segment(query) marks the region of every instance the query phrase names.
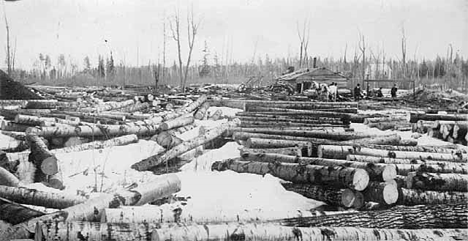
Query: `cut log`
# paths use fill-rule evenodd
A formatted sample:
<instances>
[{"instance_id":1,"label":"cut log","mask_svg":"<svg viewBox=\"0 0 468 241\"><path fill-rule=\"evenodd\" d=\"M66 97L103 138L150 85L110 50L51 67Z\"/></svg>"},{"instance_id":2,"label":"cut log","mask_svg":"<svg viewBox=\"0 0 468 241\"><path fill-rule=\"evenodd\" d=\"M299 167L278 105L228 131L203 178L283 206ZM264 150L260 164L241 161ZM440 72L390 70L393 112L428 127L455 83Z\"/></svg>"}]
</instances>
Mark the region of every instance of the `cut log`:
<instances>
[{"instance_id":1,"label":"cut log","mask_svg":"<svg viewBox=\"0 0 468 241\"><path fill-rule=\"evenodd\" d=\"M285 155L294 156L302 156L302 148L298 147L287 147L283 148L268 148L258 149L244 148L240 149L240 153L241 155L244 153L273 153Z\"/></svg>"},{"instance_id":2,"label":"cut log","mask_svg":"<svg viewBox=\"0 0 468 241\"><path fill-rule=\"evenodd\" d=\"M195 111L194 117L195 119L202 120L206 117L205 116L207 113L208 108L210 107L209 102L204 102L196 112Z\"/></svg>"},{"instance_id":3,"label":"cut log","mask_svg":"<svg viewBox=\"0 0 468 241\"><path fill-rule=\"evenodd\" d=\"M65 125L59 125L61 126L45 127L30 127L25 130L26 134L31 134L44 137L46 138L53 137L65 137L78 136L79 134L76 130L77 127Z\"/></svg>"},{"instance_id":4,"label":"cut log","mask_svg":"<svg viewBox=\"0 0 468 241\"><path fill-rule=\"evenodd\" d=\"M119 109L128 106L132 105L136 102L133 100L125 100L127 101L117 102L111 101L103 103L104 104L93 107L88 107L82 108L78 111L83 112L98 112L107 111L115 109Z\"/></svg>"},{"instance_id":5,"label":"cut log","mask_svg":"<svg viewBox=\"0 0 468 241\"><path fill-rule=\"evenodd\" d=\"M400 136L396 134L392 134L392 135L383 136L379 137L374 137L364 138L346 141L343 141L339 144L344 145L362 145L366 146L371 145L401 145L401 138ZM327 143L323 143L321 144L325 144Z\"/></svg>"},{"instance_id":6,"label":"cut log","mask_svg":"<svg viewBox=\"0 0 468 241\"><path fill-rule=\"evenodd\" d=\"M369 176L365 170L339 166L332 167L326 166L304 165L292 163L275 163L253 162L240 161L239 159L227 159L229 160L215 162L212 166L212 169L217 171L232 170L241 173L250 173L262 175L270 174L279 178L296 183L307 183L351 188L355 190L363 190L366 188L369 181Z\"/></svg>"},{"instance_id":7,"label":"cut log","mask_svg":"<svg viewBox=\"0 0 468 241\"><path fill-rule=\"evenodd\" d=\"M2 167L0 167L0 185L7 186L16 187L20 185L20 182L16 176L7 170Z\"/></svg>"},{"instance_id":8,"label":"cut log","mask_svg":"<svg viewBox=\"0 0 468 241\"><path fill-rule=\"evenodd\" d=\"M206 132L204 136L197 137L187 141L167 151L161 155L155 155L141 161L132 165L131 167L136 170L141 171L147 170L150 168L166 162L188 151L215 139L220 136L226 131L230 128L234 127L240 124L240 119L233 119L235 120L225 123L218 127L211 129Z\"/></svg>"},{"instance_id":9,"label":"cut log","mask_svg":"<svg viewBox=\"0 0 468 241\"><path fill-rule=\"evenodd\" d=\"M442 174L426 173L422 173L412 172L408 174L406 180L406 187L409 189L419 189L423 190L444 191L455 191L468 192L468 175L462 174L448 174L444 173Z\"/></svg>"},{"instance_id":10,"label":"cut log","mask_svg":"<svg viewBox=\"0 0 468 241\"><path fill-rule=\"evenodd\" d=\"M161 146L167 149L170 149L182 143L184 141L183 140L166 131L164 131L152 137L151 140L155 141L157 143Z\"/></svg>"},{"instance_id":11,"label":"cut log","mask_svg":"<svg viewBox=\"0 0 468 241\"><path fill-rule=\"evenodd\" d=\"M403 241L418 240L449 240L455 237L462 240L468 237L464 229L421 229L417 230L407 229L386 229L346 227L315 227L311 228L295 227L285 227L280 225L270 224L222 224L218 225L196 225L168 228L157 229L153 232L151 240L159 241L166 240L195 240L199 241L220 240L318 240L322 241L327 240L372 240L376 241L385 240L399 240Z\"/></svg>"},{"instance_id":12,"label":"cut log","mask_svg":"<svg viewBox=\"0 0 468 241\"><path fill-rule=\"evenodd\" d=\"M171 195L181 190L181 182L177 175L173 174L165 174L157 177L148 182L142 183L130 190L130 194L119 195L126 199L125 204L135 206L140 206Z\"/></svg>"},{"instance_id":13,"label":"cut log","mask_svg":"<svg viewBox=\"0 0 468 241\"><path fill-rule=\"evenodd\" d=\"M442 138L445 140L447 140L448 137L451 137L453 128L453 125L448 124L445 124L441 125L441 126L439 130L442 134Z\"/></svg>"},{"instance_id":14,"label":"cut log","mask_svg":"<svg viewBox=\"0 0 468 241\"><path fill-rule=\"evenodd\" d=\"M319 119L295 118L291 118L286 116L264 117L258 117L240 116L239 118L242 122L265 123L276 123L280 124L285 123L294 123L315 124L327 124L342 125L344 124L341 118L329 118L325 119L323 118Z\"/></svg>"},{"instance_id":15,"label":"cut log","mask_svg":"<svg viewBox=\"0 0 468 241\"><path fill-rule=\"evenodd\" d=\"M429 129L432 129L433 124L434 126L434 121L429 121L419 120L416 125L417 125L417 129L419 133L427 133Z\"/></svg>"},{"instance_id":16,"label":"cut log","mask_svg":"<svg viewBox=\"0 0 468 241\"><path fill-rule=\"evenodd\" d=\"M25 108L26 109L56 109L57 105L57 100L29 100L26 105Z\"/></svg>"},{"instance_id":17,"label":"cut log","mask_svg":"<svg viewBox=\"0 0 468 241\"><path fill-rule=\"evenodd\" d=\"M458 123L454 125L453 129L453 133L452 135L454 139L459 140L461 141L466 134L467 136L468 124L464 123Z\"/></svg>"},{"instance_id":18,"label":"cut log","mask_svg":"<svg viewBox=\"0 0 468 241\"><path fill-rule=\"evenodd\" d=\"M161 122L160 129L164 131L192 124L194 122L194 118L192 117L184 117L182 118L178 118L171 120L166 121L162 123Z\"/></svg>"},{"instance_id":19,"label":"cut log","mask_svg":"<svg viewBox=\"0 0 468 241\"><path fill-rule=\"evenodd\" d=\"M406 176L411 172L415 172L436 173L449 173L468 174L468 167L465 165L457 163L443 162L439 162L437 163L414 164L395 164L397 171L398 175Z\"/></svg>"},{"instance_id":20,"label":"cut log","mask_svg":"<svg viewBox=\"0 0 468 241\"><path fill-rule=\"evenodd\" d=\"M19 187L14 187L0 186L0 197L7 199L14 202L22 204L26 204L45 207L50 208L59 209L63 209L86 201L85 197L61 193L47 192Z\"/></svg>"},{"instance_id":21,"label":"cut log","mask_svg":"<svg viewBox=\"0 0 468 241\"><path fill-rule=\"evenodd\" d=\"M0 198L0 216L2 220L14 225L25 221L30 219L44 215L44 213L15 203L3 198ZM4 240L3 238L2 236L2 240Z\"/></svg>"},{"instance_id":22,"label":"cut log","mask_svg":"<svg viewBox=\"0 0 468 241\"><path fill-rule=\"evenodd\" d=\"M2 131L8 131L21 132L25 132L27 128L31 127L29 125L19 124L5 120L2 120L1 123L1 127Z\"/></svg>"},{"instance_id":23,"label":"cut log","mask_svg":"<svg viewBox=\"0 0 468 241\"><path fill-rule=\"evenodd\" d=\"M466 217L468 213L467 208L468 204L451 204L428 205L406 206L397 206L386 210L370 211L346 214L315 217L293 218L281 220L281 224L286 226L303 227L324 227L328 226L339 227L385 228L398 229L446 228L461 228L466 229L468 222Z\"/></svg>"},{"instance_id":24,"label":"cut log","mask_svg":"<svg viewBox=\"0 0 468 241\"><path fill-rule=\"evenodd\" d=\"M381 181L393 180L397 176L397 171L395 165L390 165L374 163L367 163L347 161L342 160L330 159L315 158L303 157L297 157L278 154L268 153L263 154L249 153L243 153L241 157L243 161L256 162L281 163L298 163L304 165L311 165L328 166L332 167L339 166L358 168L366 170L368 173L370 180Z\"/></svg>"},{"instance_id":25,"label":"cut log","mask_svg":"<svg viewBox=\"0 0 468 241\"><path fill-rule=\"evenodd\" d=\"M399 194L396 182L392 179L385 182L370 182L367 188L362 192L364 196L364 200L370 202L374 202L385 205L390 205L396 203L398 200Z\"/></svg>"},{"instance_id":26,"label":"cut log","mask_svg":"<svg viewBox=\"0 0 468 241\"><path fill-rule=\"evenodd\" d=\"M221 109L219 109L215 111L209 118L210 120L214 120L215 121L220 119L223 113Z\"/></svg>"},{"instance_id":27,"label":"cut log","mask_svg":"<svg viewBox=\"0 0 468 241\"><path fill-rule=\"evenodd\" d=\"M15 123L21 124L32 125L40 125L42 121L43 122L56 122L56 119L54 118L48 117L44 117L32 116L19 114L15 116Z\"/></svg>"},{"instance_id":28,"label":"cut log","mask_svg":"<svg viewBox=\"0 0 468 241\"><path fill-rule=\"evenodd\" d=\"M265 139L253 138L249 138L244 145L245 147L250 148L275 148L296 147L300 147L301 149L306 151L307 155L308 156L312 156L314 152L313 151L313 146L311 142L305 141L287 140Z\"/></svg>"},{"instance_id":29,"label":"cut log","mask_svg":"<svg viewBox=\"0 0 468 241\"><path fill-rule=\"evenodd\" d=\"M370 115L343 113L329 111L311 110L289 110L286 112L279 112L275 111L271 112L240 112L235 115L242 116L251 116L266 117L279 116L277 115L286 116L302 116L301 119L305 116L311 117L312 116L328 117L337 118L341 118L345 123L349 122L358 123L363 123L365 118L369 117Z\"/></svg>"},{"instance_id":30,"label":"cut log","mask_svg":"<svg viewBox=\"0 0 468 241\"><path fill-rule=\"evenodd\" d=\"M449 191L445 192L439 191L428 191L424 190L412 189L400 188L400 193L399 197L398 204L410 206L417 205L423 205L444 204L468 203L468 192L457 192Z\"/></svg>"},{"instance_id":31,"label":"cut log","mask_svg":"<svg viewBox=\"0 0 468 241\"><path fill-rule=\"evenodd\" d=\"M138 142L138 138L136 135L132 134L131 135L127 135L110 139L105 141L96 141L73 146L67 147L64 148L51 150L51 152L55 154L60 153L65 153L76 152L93 149L100 149L109 148L115 146L120 146Z\"/></svg>"},{"instance_id":32,"label":"cut log","mask_svg":"<svg viewBox=\"0 0 468 241\"><path fill-rule=\"evenodd\" d=\"M433 121L439 120L458 121L468 121L468 117L467 115L447 114L424 114L411 112L410 115L410 121L411 123L415 123L420 120L424 120Z\"/></svg>"},{"instance_id":33,"label":"cut log","mask_svg":"<svg viewBox=\"0 0 468 241\"><path fill-rule=\"evenodd\" d=\"M410 151L419 152L423 152L444 153L450 153L454 154L461 153L467 153L467 151L466 150L458 149L457 145L437 146L427 146L423 145L413 146L405 146L383 145L376 145L370 144L372 145L361 146L361 148L364 147L375 149L391 151L399 151L412 152Z\"/></svg>"},{"instance_id":34,"label":"cut log","mask_svg":"<svg viewBox=\"0 0 468 241\"><path fill-rule=\"evenodd\" d=\"M362 207L364 203L361 201L364 200L356 197L361 193L355 192L349 189L342 189L330 187L319 185L303 184L289 183L283 183L282 185L286 190L295 192L300 194L308 198L324 202L330 205L339 206L350 208L352 207L358 209Z\"/></svg>"},{"instance_id":35,"label":"cut log","mask_svg":"<svg viewBox=\"0 0 468 241\"><path fill-rule=\"evenodd\" d=\"M373 123L390 122L394 122L405 121L409 118L406 116L398 116L399 115L395 116L377 117L369 118L365 118L364 122L363 124L367 125Z\"/></svg>"},{"instance_id":36,"label":"cut log","mask_svg":"<svg viewBox=\"0 0 468 241\"><path fill-rule=\"evenodd\" d=\"M318 148L318 156L323 158L342 159L346 159L347 155L352 154L386 157L404 159L420 159L438 161L461 162L467 162L468 158L468 155L460 152L456 153L443 153L427 152L405 151L391 151L368 148L356 146L348 146L326 145L320 145Z\"/></svg>"},{"instance_id":37,"label":"cut log","mask_svg":"<svg viewBox=\"0 0 468 241\"><path fill-rule=\"evenodd\" d=\"M428 136L431 137L439 139L442 139L442 133L437 129L429 129L427 133Z\"/></svg>"}]
</instances>

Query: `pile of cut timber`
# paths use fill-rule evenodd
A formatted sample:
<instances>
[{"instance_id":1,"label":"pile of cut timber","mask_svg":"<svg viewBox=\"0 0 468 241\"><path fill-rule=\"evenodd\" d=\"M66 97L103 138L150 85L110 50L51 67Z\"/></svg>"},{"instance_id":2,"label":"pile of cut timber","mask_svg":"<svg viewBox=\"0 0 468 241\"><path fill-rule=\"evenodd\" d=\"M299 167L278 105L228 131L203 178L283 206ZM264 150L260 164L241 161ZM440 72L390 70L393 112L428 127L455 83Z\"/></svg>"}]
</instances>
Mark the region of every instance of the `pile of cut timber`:
<instances>
[{"instance_id":1,"label":"pile of cut timber","mask_svg":"<svg viewBox=\"0 0 468 241\"><path fill-rule=\"evenodd\" d=\"M411 118L410 120L413 124L413 131L420 133L426 133L430 136L436 138L441 139L448 142L456 144L461 144L466 146L468 142L468 115L464 114L429 114L411 113Z\"/></svg>"}]
</instances>

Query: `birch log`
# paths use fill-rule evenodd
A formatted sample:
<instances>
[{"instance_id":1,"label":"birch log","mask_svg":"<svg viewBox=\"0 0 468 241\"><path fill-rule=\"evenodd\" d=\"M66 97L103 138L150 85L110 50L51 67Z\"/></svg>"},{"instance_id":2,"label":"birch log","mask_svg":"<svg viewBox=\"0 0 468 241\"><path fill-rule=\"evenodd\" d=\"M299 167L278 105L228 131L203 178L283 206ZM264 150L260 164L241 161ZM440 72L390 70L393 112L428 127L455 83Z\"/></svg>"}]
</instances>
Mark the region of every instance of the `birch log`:
<instances>
[{"instance_id":1,"label":"birch log","mask_svg":"<svg viewBox=\"0 0 468 241\"><path fill-rule=\"evenodd\" d=\"M468 192L441 191L432 191L413 189L400 188L398 204L410 206L415 205L423 205L444 204L468 203Z\"/></svg>"},{"instance_id":2,"label":"birch log","mask_svg":"<svg viewBox=\"0 0 468 241\"><path fill-rule=\"evenodd\" d=\"M468 192L468 175L462 174L430 173L424 173L412 172L408 174L406 180L406 187L410 189L432 190L435 191L455 191Z\"/></svg>"}]
</instances>

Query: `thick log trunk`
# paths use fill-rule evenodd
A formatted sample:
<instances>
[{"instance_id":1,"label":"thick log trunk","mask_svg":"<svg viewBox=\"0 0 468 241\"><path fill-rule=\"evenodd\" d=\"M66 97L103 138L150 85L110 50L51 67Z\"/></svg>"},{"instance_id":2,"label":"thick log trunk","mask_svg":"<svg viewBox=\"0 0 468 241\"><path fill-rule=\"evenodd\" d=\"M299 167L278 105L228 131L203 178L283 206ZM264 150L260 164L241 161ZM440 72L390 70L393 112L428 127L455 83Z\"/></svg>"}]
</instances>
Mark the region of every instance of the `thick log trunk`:
<instances>
[{"instance_id":1,"label":"thick log trunk","mask_svg":"<svg viewBox=\"0 0 468 241\"><path fill-rule=\"evenodd\" d=\"M436 163L414 164L395 164L397 171L398 175L406 176L411 172L437 173L449 173L468 174L468 167L465 165L457 163L444 162L440 162Z\"/></svg>"},{"instance_id":2,"label":"thick log trunk","mask_svg":"<svg viewBox=\"0 0 468 241\"><path fill-rule=\"evenodd\" d=\"M182 118L178 118L171 120L166 121L162 123L161 122L160 129L164 131L192 124L194 123L194 118L192 117L180 117Z\"/></svg>"},{"instance_id":3,"label":"thick log trunk","mask_svg":"<svg viewBox=\"0 0 468 241\"><path fill-rule=\"evenodd\" d=\"M371 145L361 146L361 148L364 147L375 149L391 151L420 152L442 153L454 153L452 154L461 153L467 153L467 151L466 150L458 149L457 145L435 146L428 146L424 145L412 146L406 146L384 145L377 145L369 144Z\"/></svg>"},{"instance_id":4,"label":"thick log trunk","mask_svg":"<svg viewBox=\"0 0 468 241\"><path fill-rule=\"evenodd\" d=\"M466 217L468 213L467 208L467 204L441 205L420 205L408 207L409 206L397 206L386 210L370 211L346 214L316 217L294 218L281 220L281 224L286 226L303 227L322 227L326 226L341 227L381 228L402 229L442 228L461 228L465 229L468 225L468 220Z\"/></svg>"},{"instance_id":5,"label":"thick log trunk","mask_svg":"<svg viewBox=\"0 0 468 241\"><path fill-rule=\"evenodd\" d=\"M444 173L442 174L426 173L422 173L412 172L408 174L406 180L406 187L410 189L432 190L435 191L453 191L468 192L468 175L462 174L448 174Z\"/></svg>"},{"instance_id":6,"label":"thick log trunk","mask_svg":"<svg viewBox=\"0 0 468 241\"><path fill-rule=\"evenodd\" d=\"M309 110L320 109L331 109L336 107L339 108L357 108L357 103L355 102L308 102L292 101L286 102L264 101L257 101L253 102L249 102L245 104L244 110L249 111L271 111L271 108L295 109Z\"/></svg>"},{"instance_id":7,"label":"thick log trunk","mask_svg":"<svg viewBox=\"0 0 468 241\"><path fill-rule=\"evenodd\" d=\"M358 209L362 207L364 203L362 198L358 197L359 195L363 195L359 192L354 192L349 189L342 189L330 187L319 185L303 184L289 183L283 183L282 185L286 190L295 192L300 194L308 198L324 202L330 205L337 206L341 206L349 208L353 207L354 208Z\"/></svg>"},{"instance_id":8,"label":"thick log trunk","mask_svg":"<svg viewBox=\"0 0 468 241\"><path fill-rule=\"evenodd\" d=\"M29 100L25 107L27 109L56 109L57 105L57 100Z\"/></svg>"},{"instance_id":9,"label":"thick log trunk","mask_svg":"<svg viewBox=\"0 0 468 241\"><path fill-rule=\"evenodd\" d=\"M314 165L335 167L336 166L340 166L363 169L367 171L369 176L370 180L381 181L393 180L397 176L397 171L395 165L378 164L347 161L342 160L330 159L315 158L303 157L297 157L278 154L269 153L263 154L247 153L243 153L241 157L243 161L257 162L278 163L298 163L304 165Z\"/></svg>"},{"instance_id":10,"label":"thick log trunk","mask_svg":"<svg viewBox=\"0 0 468 241\"><path fill-rule=\"evenodd\" d=\"M385 117L379 117L367 118L365 119L363 124L367 125L373 123L390 122L399 122L408 120L408 117L406 116L389 116Z\"/></svg>"},{"instance_id":11,"label":"thick log trunk","mask_svg":"<svg viewBox=\"0 0 468 241\"><path fill-rule=\"evenodd\" d=\"M396 134L392 134L387 136L375 137L363 138L359 139L346 141L343 141L339 144L344 145L354 145L352 146L359 145L365 146L372 145L401 145L402 143L401 144L402 141L400 136Z\"/></svg>"},{"instance_id":12,"label":"thick log trunk","mask_svg":"<svg viewBox=\"0 0 468 241\"><path fill-rule=\"evenodd\" d=\"M46 192L37 190L18 187L14 187L0 186L0 197L4 198L17 203L26 204L45 207L50 208L59 209L63 209L86 201L86 197L72 195L63 193Z\"/></svg>"},{"instance_id":13,"label":"thick log trunk","mask_svg":"<svg viewBox=\"0 0 468 241\"><path fill-rule=\"evenodd\" d=\"M208 108L210 107L209 102L204 102L196 112L195 111L194 118L200 120L201 120L205 118L205 116L207 113Z\"/></svg>"},{"instance_id":14,"label":"thick log trunk","mask_svg":"<svg viewBox=\"0 0 468 241\"><path fill-rule=\"evenodd\" d=\"M305 141L315 143L325 143L336 144L341 143L341 142L324 139L312 138L296 136L277 135L269 134L245 132L235 132L232 136L233 139L237 141L246 141L250 138L265 139L288 140L299 141Z\"/></svg>"},{"instance_id":15,"label":"thick log trunk","mask_svg":"<svg viewBox=\"0 0 468 241\"><path fill-rule=\"evenodd\" d=\"M465 230L461 229L421 229L417 230L405 229L370 229L351 227L318 227L308 228L286 227L275 224L221 224L219 225L197 225L158 229L153 232L151 240L159 241L164 240L195 240L199 241L224 240L315 240L319 241L332 240L372 240L376 241L385 240L436 240L440 239L447 240L457 237L463 239L468 236Z\"/></svg>"},{"instance_id":16,"label":"thick log trunk","mask_svg":"<svg viewBox=\"0 0 468 241\"><path fill-rule=\"evenodd\" d=\"M25 221L30 219L44 215L44 213L24 206L22 205L17 204L5 199L1 199L0 202L0 216L2 220L14 225ZM2 240L4 240L3 237Z\"/></svg>"},{"instance_id":17,"label":"thick log trunk","mask_svg":"<svg viewBox=\"0 0 468 241\"><path fill-rule=\"evenodd\" d=\"M141 111L151 108L153 105L153 103L151 102L139 103L138 101L138 103L120 108L118 108L118 111L124 112L128 112L130 113L134 112Z\"/></svg>"},{"instance_id":18,"label":"thick log trunk","mask_svg":"<svg viewBox=\"0 0 468 241\"><path fill-rule=\"evenodd\" d=\"M1 127L2 131L9 131L20 132L24 132L30 127L29 125L19 124L5 120L2 120L1 123Z\"/></svg>"},{"instance_id":19,"label":"thick log trunk","mask_svg":"<svg viewBox=\"0 0 468 241\"><path fill-rule=\"evenodd\" d=\"M289 118L286 116L278 117L280 116L272 117L258 117L242 116L238 116L241 121L257 123L295 123L314 124L318 124L318 125L322 124L326 124L343 125L344 124L341 118L328 118L324 119L324 118L319 119L319 118L315 119L301 118Z\"/></svg>"},{"instance_id":20,"label":"thick log trunk","mask_svg":"<svg viewBox=\"0 0 468 241\"><path fill-rule=\"evenodd\" d=\"M52 137L65 137L80 136L77 132L77 127L65 125L59 125L61 126L45 127L30 127L25 131L28 135L30 134L40 136L47 138Z\"/></svg>"},{"instance_id":21,"label":"thick log trunk","mask_svg":"<svg viewBox=\"0 0 468 241\"><path fill-rule=\"evenodd\" d=\"M346 159L347 155L351 154L364 155L395 158L404 159L418 159L455 162L467 162L468 155L463 153L443 153L427 152L405 151L391 151L368 148L356 146L347 146L325 145L320 145L318 148L318 156L325 158L342 159Z\"/></svg>"},{"instance_id":22,"label":"thick log trunk","mask_svg":"<svg viewBox=\"0 0 468 241\"><path fill-rule=\"evenodd\" d=\"M166 162L188 151L215 139L220 136L226 131L230 128L234 127L239 125L240 120L234 118L234 120L212 129L206 132L204 136L197 137L187 141L167 151L161 155L155 155L141 161L132 165L133 169L140 171L148 170L150 168Z\"/></svg>"},{"instance_id":23,"label":"thick log trunk","mask_svg":"<svg viewBox=\"0 0 468 241\"><path fill-rule=\"evenodd\" d=\"M370 202L374 202L385 205L390 205L396 203L398 200L399 194L396 182L393 179L385 182L370 182L367 188L362 192L364 196L364 200Z\"/></svg>"},{"instance_id":24,"label":"thick log trunk","mask_svg":"<svg viewBox=\"0 0 468 241\"><path fill-rule=\"evenodd\" d=\"M410 206L417 205L424 205L443 204L447 204L468 203L468 192L457 192L449 191L445 192L441 191L431 191L412 189L400 188L398 204Z\"/></svg>"},{"instance_id":25,"label":"thick log trunk","mask_svg":"<svg viewBox=\"0 0 468 241\"><path fill-rule=\"evenodd\" d=\"M22 124L31 125L35 126L36 125L41 125L42 122L56 122L56 119L54 118L48 117L44 117L32 116L19 114L15 116L15 123Z\"/></svg>"},{"instance_id":26,"label":"thick log trunk","mask_svg":"<svg viewBox=\"0 0 468 241\"><path fill-rule=\"evenodd\" d=\"M307 183L351 188L355 190L363 190L367 187L369 180L369 176L365 170L340 166L331 167L327 166L304 165L292 163L275 163L251 162L241 161L237 159L230 159L226 161L215 162L212 167L213 170L221 171L230 170L241 173L250 173L262 175L270 174L279 178L296 183Z\"/></svg>"},{"instance_id":27,"label":"thick log trunk","mask_svg":"<svg viewBox=\"0 0 468 241\"><path fill-rule=\"evenodd\" d=\"M311 142L305 141L287 140L265 139L253 138L249 138L244 144L245 147L250 148L276 148L295 147L299 147L307 153L307 157L313 155L313 146Z\"/></svg>"},{"instance_id":28,"label":"thick log trunk","mask_svg":"<svg viewBox=\"0 0 468 241\"><path fill-rule=\"evenodd\" d=\"M453 128L453 132L452 137L457 140L462 141L467 134L468 126L468 124L464 123L456 123Z\"/></svg>"},{"instance_id":29,"label":"thick log trunk","mask_svg":"<svg viewBox=\"0 0 468 241\"><path fill-rule=\"evenodd\" d=\"M170 149L182 143L183 141L183 140L166 131L164 132L162 132L152 137L151 140L155 141L156 142L161 146L167 149Z\"/></svg>"},{"instance_id":30,"label":"thick log trunk","mask_svg":"<svg viewBox=\"0 0 468 241\"><path fill-rule=\"evenodd\" d=\"M93 149L100 149L109 148L115 146L120 146L138 142L138 137L134 134L130 134L132 135L127 135L110 139L105 141L96 141L73 146L67 147L64 148L51 150L51 152L55 154L60 153L65 153L76 152Z\"/></svg>"},{"instance_id":31,"label":"thick log trunk","mask_svg":"<svg viewBox=\"0 0 468 241\"><path fill-rule=\"evenodd\" d=\"M101 105L100 105L93 107L88 107L82 108L78 111L83 112L100 112L107 111L115 109L119 109L128 106L132 105L136 102L133 100L125 100L127 101L118 102L114 102L112 101L104 103Z\"/></svg>"},{"instance_id":32,"label":"thick log trunk","mask_svg":"<svg viewBox=\"0 0 468 241\"><path fill-rule=\"evenodd\" d=\"M272 153L285 155L294 156L301 156L303 155L302 150L302 148L298 147L286 147L284 148L266 148L258 149L244 148L240 149L240 153L241 155L244 153L256 153L260 154L265 153Z\"/></svg>"},{"instance_id":33,"label":"thick log trunk","mask_svg":"<svg viewBox=\"0 0 468 241\"><path fill-rule=\"evenodd\" d=\"M410 115L410 121L411 123L415 123L420 120L424 120L433 121L439 120L458 121L468 121L468 117L467 115L447 114L424 114L411 112Z\"/></svg>"},{"instance_id":34,"label":"thick log trunk","mask_svg":"<svg viewBox=\"0 0 468 241\"><path fill-rule=\"evenodd\" d=\"M4 168L2 167L0 167L0 185L7 186L16 187L20 185L20 182L16 176Z\"/></svg>"},{"instance_id":35,"label":"thick log trunk","mask_svg":"<svg viewBox=\"0 0 468 241\"><path fill-rule=\"evenodd\" d=\"M159 176L150 182L143 183L134 188L129 191L135 194L133 195L129 195L130 199L129 202L124 202L128 205L136 206L140 206L157 200L171 195L181 190L181 182L177 175L173 174L167 174Z\"/></svg>"}]
</instances>

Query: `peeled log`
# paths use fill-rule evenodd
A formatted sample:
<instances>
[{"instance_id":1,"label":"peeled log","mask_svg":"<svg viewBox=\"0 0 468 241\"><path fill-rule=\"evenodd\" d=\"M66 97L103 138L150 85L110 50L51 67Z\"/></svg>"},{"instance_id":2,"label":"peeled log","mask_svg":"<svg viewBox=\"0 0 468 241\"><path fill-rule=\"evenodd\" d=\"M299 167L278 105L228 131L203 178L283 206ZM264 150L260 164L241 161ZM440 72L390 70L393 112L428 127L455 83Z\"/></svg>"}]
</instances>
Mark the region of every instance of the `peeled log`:
<instances>
[{"instance_id":1,"label":"peeled log","mask_svg":"<svg viewBox=\"0 0 468 241\"><path fill-rule=\"evenodd\" d=\"M224 240L306 240L314 241L339 240L372 240L376 241L385 240L398 240L402 241L421 240L449 240L456 236L463 240L468 236L465 229L421 229L417 230L405 229L370 229L351 227L319 227L307 228L287 227L276 224L236 224L204 225L195 225L169 228L165 228L154 230L151 240L159 241L176 240L194 240L201 241Z\"/></svg>"},{"instance_id":2,"label":"peeled log","mask_svg":"<svg viewBox=\"0 0 468 241\"><path fill-rule=\"evenodd\" d=\"M194 118L192 117L182 117L166 121L162 123L161 122L160 129L164 131L192 124L194 122Z\"/></svg>"},{"instance_id":3,"label":"peeled log","mask_svg":"<svg viewBox=\"0 0 468 241\"><path fill-rule=\"evenodd\" d=\"M46 207L48 208L61 209L67 208L86 201L86 198L81 196L72 195L64 193L47 192L19 187L14 187L0 186L0 197L4 198L17 203Z\"/></svg>"},{"instance_id":4,"label":"peeled log","mask_svg":"<svg viewBox=\"0 0 468 241\"><path fill-rule=\"evenodd\" d=\"M339 166L355 168L358 168L366 170L369 176L370 180L381 181L393 180L396 177L397 173L395 165L378 164L347 161L342 160L330 159L315 158L303 157L297 157L278 154L268 153L263 154L249 153L243 153L241 157L243 161L257 162L280 163L298 163L304 165L311 165L328 166L332 167Z\"/></svg>"},{"instance_id":5,"label":"peeled log","mask_svg":"<svg viewBox=\"0 0 468 241\"><path fill-rule=\"evenodd\" d=\"M245 147L250 148L274 148L295 147L301 147L301 148L306 150L308 156L311 156L313 153L313 148L312 143L306 141L284 140L269 139L249 138L244 145Z\"/></svg>"},{"instance_id":6,"label":"peeled log","mask_svg":"<svg viewBox=\"0 0 468 241\"><path fill-rule=\"evenodd\" d=\"M323 184L341 187L347 187L356 190L363 190L367 187L369 180L369 176L365 170L340 166L331 167L327 166L304 165L292 163L276 163L250 162L242 161L235 159L230 159L228 160L215 162L212 166L212 170L223 171L228 169L241 173L251 173L261 175L270 174L279 178L296 183L307 183L325 185Z\"/></svg>"},{"instance_id":7,"label":"peeled log","mask_svg":"<svg viewBox=\"0 0 468 241\"><path fill-rule=\"evenodd\" d=\"M442 173L444 174L410 172L412 173L408 173L406 180L406 187L409 189L419 189L423 190L444 191L455 191L468 192L468 175L462 174L450 174Z\"/></svg>"},{"instance_id":8,"label":"peeled log","mask_svg":"<svg viewBox=\"0 0 468 241\"><path fill-rule=\"evenodd\" d=\"M208 108L210 107L209 102L204 102L195 113L194 116L195 119L201 120L205 118L205 116L207 113Z\"/></svg>"},{"instance_id":9,"label":"peeled log","mask_svg":"<svg viewBox=\"0 0 468 241\"><path fill-rule=\"evenodd\" d=\"M461 228L465 229L468 225L468 219L466 218L468 214L467 207L468 204L450 204L428 205L406 206L397 206L386 210L370 211L337 215L315 217L293 218L281 220L281 224L286 226L303 227L321 227L325 226L342 227L380 228L401 229L444 228Z\"/></svg>"},{"instance_id":10,"label":"peeled log","mask_svg":"<svg viewBox=\"0 0 468 241\"><path fill-rule=\"evenodd\" d=\"M342 189L324 186L322 185L300 184L292 183L283 183L282 185L286 190L295 192L300 194L308 198L324 202L330 205L347 207L348 208L352 207L357 209L362 207L363 205L362 199L355 197L361 193L355 192L349 189Z\"/></svg>"},{"instance_id":11,"label":"peeled log","mask_svg":"<svg viewBox=\"0 0 468 241\"><path fill-rule=\"evenodd\" d=\"M400 194L398 204L410 206L417 205L423 205L444 204L468 203L468 192L457 192L449 191L445 192L441 191L432 191L413 189L400 188Z\"/></svg>"},{"instance_id":12,"label":"peeled log","mask_svg":"<svg viewBox=\"0 0 468 241\"><path fill-rule=\"evenodd\" d=\"M236 126L240 124L240 119L235 119L227 123L225 123L218 127L209 130L202 136L194 138L172 148L161 155L155 155L141 161L132 165L131 167L136 170L141 171L147 170L150 168L166 162L188 151L206 143L215 139L223 134L227 130L232 127Z\"/></svg>"},{"instance_id":13,"label":"peeled log","mask_svg":"<svg viewBox=\"0 0 468 241\"><path fill-rule=\"evenodd\" d=\"M370 182L368 186L362 193L364 196L364 200L367 201L374 202L385 205L390 205L396 203L398 199L399 195L397 186L396 182L392 179L392 180L384 182Z\"/></svg>"},{"instance_id":14,"label":"peeled log","mask_svg":"<svg viewBox=\"0 0 468 241\"><path fill-rule=\"evenodd\" d=\"M167 149L170 149L182 143L183 141L183 140L166 131L164 132L162 132L152 137L151 140L155 141L156 142L161 146Z\"/></svg>"},{"instance_id":15,"label":"peeled log","mask_svg":"<svg viewBox=\"0 0 468 241\"><path fill-rule=\"evenodd\" d=\"M258 149L244 148L240 149L240 153L241 155L244 153L273 153L285 155L294 156L302 156L302 148L298 147L287 147L283 148L268 148Z\"/></svg>"}]
</instances>

